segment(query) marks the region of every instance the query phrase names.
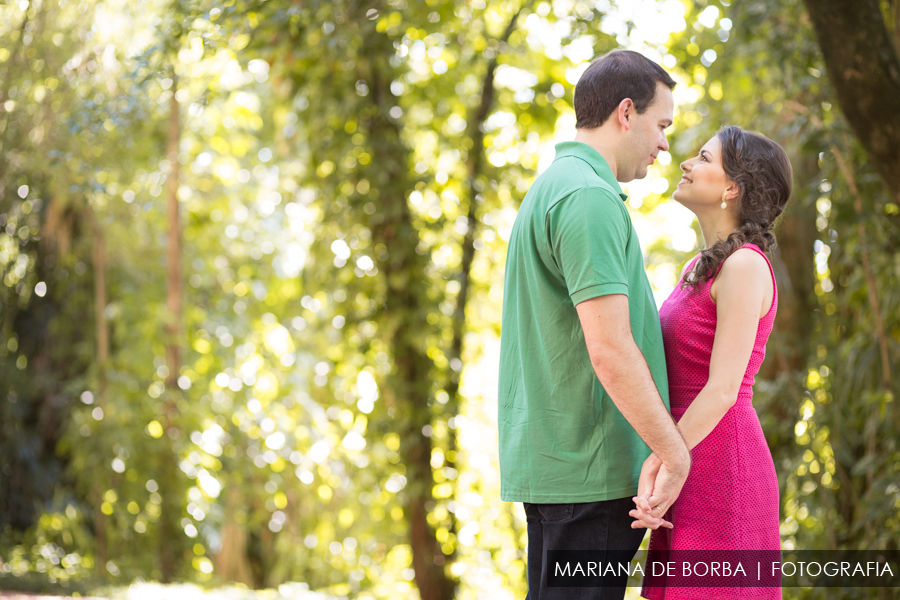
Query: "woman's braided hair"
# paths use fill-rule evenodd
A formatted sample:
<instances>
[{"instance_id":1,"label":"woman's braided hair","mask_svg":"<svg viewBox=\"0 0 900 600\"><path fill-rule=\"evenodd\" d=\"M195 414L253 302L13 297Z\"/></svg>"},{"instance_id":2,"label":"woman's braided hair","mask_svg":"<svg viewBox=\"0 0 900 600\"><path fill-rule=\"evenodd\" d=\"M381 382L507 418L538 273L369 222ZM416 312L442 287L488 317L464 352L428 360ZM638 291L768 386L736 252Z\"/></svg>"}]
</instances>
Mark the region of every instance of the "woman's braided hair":
<instances>
[{"instance_id":1,"label":"woman's braided hair","mask_svg":"<svg viewBox=\"0 0 900 600\"><path fill-rule=\"evenodd\" d=\"M740 224L725 240L717 241L712 247L701 251L701 256L692 270L686 274L681 285L698 289L705 282L715 277L721 264L737 249L748 242L754 244L767 253L777 244L772 230L775 220L782 212L791 194L792 188L792 168L787 155L781 146L760 134L743 130L737 126L725 126L716 133L722 147L722 165L726 174L738 187L737 205Z\"/></svg>"}]
</instances>

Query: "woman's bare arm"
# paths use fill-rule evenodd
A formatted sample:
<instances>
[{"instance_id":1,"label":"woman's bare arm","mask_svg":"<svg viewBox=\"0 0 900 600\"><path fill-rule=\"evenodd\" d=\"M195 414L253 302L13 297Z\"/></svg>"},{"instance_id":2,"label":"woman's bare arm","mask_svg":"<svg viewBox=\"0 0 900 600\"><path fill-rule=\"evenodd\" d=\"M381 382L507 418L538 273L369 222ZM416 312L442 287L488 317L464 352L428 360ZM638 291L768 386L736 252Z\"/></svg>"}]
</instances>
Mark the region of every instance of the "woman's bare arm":
<instances>
[{"instance_id":1,"label":"woman's bare arm","mask_svg":"<svg viewBox=\"0 0 900 600\"><path fill-rule=\"evenodd\" d=\"M753 350L760 319L772 304L765 301L773 297L772 281L768 265L763 257L752 249L738 249L725 262L714 284L717 309L717 323L709 370L709 380L684 414L678 425L687 445L691 449L703 440L715 427L730 408L734 405Z\"/></svg>"}]
</instances>

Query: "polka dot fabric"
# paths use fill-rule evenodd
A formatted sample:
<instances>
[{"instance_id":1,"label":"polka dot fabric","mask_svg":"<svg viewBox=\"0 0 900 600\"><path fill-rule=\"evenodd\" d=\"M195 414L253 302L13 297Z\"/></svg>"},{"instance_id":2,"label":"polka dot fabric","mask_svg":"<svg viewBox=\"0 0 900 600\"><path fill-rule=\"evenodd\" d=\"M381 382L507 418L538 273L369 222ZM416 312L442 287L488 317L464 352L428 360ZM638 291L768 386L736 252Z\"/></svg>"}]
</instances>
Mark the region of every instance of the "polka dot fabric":
<instances>
[{"instance_id":1,"label":"polka dot fabric","mask_svg":"<svg viewBox=\"0 0 900 600\"><path fill-rule=\"evenodd\" d=\"M765 356L765 346L773 325L777 304L777 286L771 308L759 321L754 348L735 404L707 437L692 449L692 468L679 498L668 511L666 519L673 523L674 529L661 528L651 533L649 550L779 550L779 492L773 461L752 402L752 386ZM710 360L716 327L716 306L709 294L712 279L696 290L676 288L659 309L668 371L671 412L676 421L680 420L690 404L708 381ZM654 587L644 586L641 596L653 600L736 599L781 599L781 590L777 588L718 588ZM752 243L741 247L752 249L765 257L774 282L774 273L764 253Z\"/></svg>"}]
</instances>

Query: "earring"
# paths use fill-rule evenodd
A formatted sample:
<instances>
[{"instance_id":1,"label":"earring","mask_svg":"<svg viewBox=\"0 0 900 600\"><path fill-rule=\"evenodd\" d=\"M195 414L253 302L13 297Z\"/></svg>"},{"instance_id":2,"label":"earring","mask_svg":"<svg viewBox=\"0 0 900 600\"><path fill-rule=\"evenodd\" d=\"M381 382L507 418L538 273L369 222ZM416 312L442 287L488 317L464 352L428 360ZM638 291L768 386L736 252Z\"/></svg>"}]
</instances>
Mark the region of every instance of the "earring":
<instances>
[{"instance_id":1,"label":"earring","mask_svg":"<svg viewBox=\"0 0 900 600\"><path fill-rule=\"evenodd\" d=\"M726 200L727 192L724 192L723 194L722 201L720 206L722 209L726 209L727 207Z\"/></svg>"}]
</instances>

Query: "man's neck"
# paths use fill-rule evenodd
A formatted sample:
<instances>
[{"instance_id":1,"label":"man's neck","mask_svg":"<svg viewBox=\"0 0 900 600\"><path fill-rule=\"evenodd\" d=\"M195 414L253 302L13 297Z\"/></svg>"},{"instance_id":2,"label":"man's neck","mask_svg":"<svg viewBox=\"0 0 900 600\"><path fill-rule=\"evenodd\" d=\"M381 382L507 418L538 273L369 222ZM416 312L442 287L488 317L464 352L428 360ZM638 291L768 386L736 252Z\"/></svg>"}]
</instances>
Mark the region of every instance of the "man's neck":
<instances>
[{"instance_id":1,"label":"man's neck","mask_svg":"<svg viewBox=\"0 0 900 600\"><path fill-rule=\"evenodd\" d=\"M615 178L618 180L618 166L611 142L612 136L605 132L603 127L593 129L577 129L574 141L584 143L594 149L604 158L611 170Z\"/></svg>"}]
</instances>

